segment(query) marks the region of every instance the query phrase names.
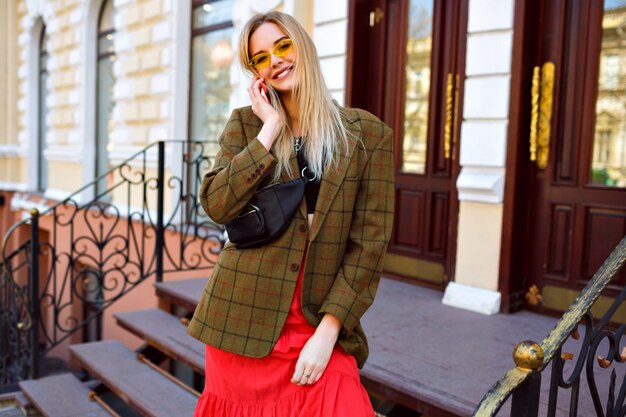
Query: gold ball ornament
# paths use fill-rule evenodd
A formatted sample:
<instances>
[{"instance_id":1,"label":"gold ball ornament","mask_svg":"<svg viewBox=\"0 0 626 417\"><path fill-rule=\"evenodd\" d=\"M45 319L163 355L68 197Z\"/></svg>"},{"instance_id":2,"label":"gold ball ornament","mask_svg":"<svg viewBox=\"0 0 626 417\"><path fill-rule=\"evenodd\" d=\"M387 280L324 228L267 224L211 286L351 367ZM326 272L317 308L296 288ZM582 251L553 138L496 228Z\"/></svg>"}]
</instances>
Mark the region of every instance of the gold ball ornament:
<instances>
[{"instance_id":1,"label":"gold ball ornament","mask_svg":"<svg viewBox=\"0 0 626 417\"><path fill-rule=\"evenodd\" d=\"M540 345L530 340L526 340L517 344L513 352L513 358L517 367L522 369L533 370L539 369L543 363L544 357L544 352Z\"/></svg>"}]
</instances>

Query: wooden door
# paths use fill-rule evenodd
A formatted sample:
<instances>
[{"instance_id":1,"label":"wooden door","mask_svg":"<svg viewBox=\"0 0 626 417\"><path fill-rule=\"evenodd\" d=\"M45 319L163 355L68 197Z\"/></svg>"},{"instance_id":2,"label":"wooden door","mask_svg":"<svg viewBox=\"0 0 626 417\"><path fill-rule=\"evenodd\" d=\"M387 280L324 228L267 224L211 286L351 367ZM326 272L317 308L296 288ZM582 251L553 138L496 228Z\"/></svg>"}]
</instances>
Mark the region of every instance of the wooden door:
<instances>
[{"instance_id":1,"label":"wooden door","mask_svg":"<svg viewBox=\"0 0 626 417\"><path fill-rule=\"evenodd\" d=\"M427 0L353 0L350 5L347 104L368 110L379 117L394 130L396 205L394 229L386 259L385 269L386 273L440 288L452 277L454 264L458 203L455 182L459 170L458 157L458 120L462 99L467 11L467 1Z\"/></svg>"},{"instance_id":2,"label":"wooden door","mask_svg":"<svg viewBox=\"0 0 626 417\"><path fill-rule=\"evenodd\" d=\"M533 54L536 66L531 87L529 159L533 159L530 169L529 235L525 259L527 284L539 290L544 300L540 304L530 291L526 301L540 311L564 311L626 233L626 0L553 0L535 2L540 31ZM613 280L612 289L621 289L626 283L626 271L622 270Z\"/></svg>"}]
</instances>

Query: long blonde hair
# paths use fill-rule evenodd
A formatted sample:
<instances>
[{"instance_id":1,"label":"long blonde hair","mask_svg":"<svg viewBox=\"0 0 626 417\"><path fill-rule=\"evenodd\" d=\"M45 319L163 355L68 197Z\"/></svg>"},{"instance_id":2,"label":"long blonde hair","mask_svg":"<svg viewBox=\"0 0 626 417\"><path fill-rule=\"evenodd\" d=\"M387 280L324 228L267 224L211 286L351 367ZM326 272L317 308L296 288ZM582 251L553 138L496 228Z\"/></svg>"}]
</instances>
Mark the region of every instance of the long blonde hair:
<instances>
[{"instance_id":1,"label":"long blonde hair","mask_svg":"<svg viewBox=\"0 0 626 417\"><path fill-rule=\"evenodd\" d=\"M254 75L257 71L249 65L250 55L249 46L250 36L264 23L275 23L293 42L296 55L293 72L296 81L292 95L295 102L299 103L300 127L303 138L303 149L310 168L319 178L324 170L337 164L340 143L348 150L348 140L346 130L342 123L339 109L334 103L323 78L315 45L310 37L296 19L289 15L278 11L273 11L266 14L255 15L245 25L241 33L239 49L239 58L241 66L248 72ZM272 147L278 162L274 177L277 182L284 169L291 178L295 175L290 168L289 161L293 151L294 135L292 131L287 113L277 93L268 86L272 105L280 115L283 125Z\"/></svg>"}]
</instances>

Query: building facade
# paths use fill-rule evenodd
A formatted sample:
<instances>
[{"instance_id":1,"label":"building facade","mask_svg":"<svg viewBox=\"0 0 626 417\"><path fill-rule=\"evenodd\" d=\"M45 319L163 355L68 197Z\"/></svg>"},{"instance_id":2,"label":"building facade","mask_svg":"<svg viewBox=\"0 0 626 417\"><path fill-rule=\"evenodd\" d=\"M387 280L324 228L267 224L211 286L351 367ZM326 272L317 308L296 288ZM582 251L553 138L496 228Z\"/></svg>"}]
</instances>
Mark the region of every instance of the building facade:
<instances>
[{"instance_id":1,"label":"building facade","mask_svg":"<svg viewBox=\"0 0 626 417\"><path fill-rule=\"evenodd\" d=\"M489 314L527 308L548 312L564 310L626 233L626 0L551 1L531 0L184 0L6 0L0 7L0 188L6 192L0 232L32 206L50 205L98 178L98 186L80 196L86 201L115 182L108 170L159 139L207 140L209 152L216 152L218 136L233 108L248 105L248 79L236 62L239 29L252 14L277 9L293 14L314 38L329 91L339 103L364 108L376 114L394 129L396 176L396 211L394 232L385 264L386 275L440 289L444 303ZM623 270L606 295L626 284Z\"/></svg>"}]
</instances>

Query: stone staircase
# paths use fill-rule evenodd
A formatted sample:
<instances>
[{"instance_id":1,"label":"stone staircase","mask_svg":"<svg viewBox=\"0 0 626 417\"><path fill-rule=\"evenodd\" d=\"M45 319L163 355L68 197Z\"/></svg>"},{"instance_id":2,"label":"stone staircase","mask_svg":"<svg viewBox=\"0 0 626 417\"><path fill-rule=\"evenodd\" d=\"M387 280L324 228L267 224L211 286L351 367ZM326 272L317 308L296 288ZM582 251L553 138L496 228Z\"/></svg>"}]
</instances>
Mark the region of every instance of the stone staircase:
<instances>
[{"instance_id":1,"label":"stone staircase","mask_svg":"<svg viewBox=\"0 0 626 417\"><path fill-rule=\"evenodd\" d=\"M19 384L22 392L15 394L16 409L2 408L0 395L0 417L44 416L49 417L91 417L108 416L133 417L137 416L162 417L191 417L203 385L204 365L204 345L185 333L189 315L194 309L207 282L206 278L163 282L154 284L161 308L115 313L116 324L145 341L144 345L136 353L116 340L111 340L71 345L70 354L84 371L81 378L71 373L50 376L35 380L24 381ZM363 383L374 392L382 390L371 383L379 378L375 370L362 373ZM380 407L390 417L412 417L420 414L409 410L388 412L392 407ZM434 412L431 416L447 416L452 414ZM90 377L86 383L81 381L87 373ZM384 393L389 394L394 388L388 387ZM185 382L178 379L172 373L182 378Z\"/></svg>"},{"instance_id":2,"label":"stone staircase","mask_svg":"<svg viewBox=\"0 0 626 417\"><path fill-rule=\"evenodd\" d=\"M51 417L108 417L112 416L192 417L200 393L165 370L172 360L185 365L202 376L204 372L204 345L186 334L186 320L160 309L123 312L115 315L118 325L144 340L145 344L136 353L116 340L110 340L72 345L69 353L93 379L91 383L85 383L72 373L49 376L36 380L22 381L19 385L26 400L13 412L15 416L32 415ZM155 284L157 294L163 304L182 311L192 311L197 302L197 294L202 294L206 279L189 280ZM10 416L6 410L0 417Z\"/></svg>"}]
</instances>

